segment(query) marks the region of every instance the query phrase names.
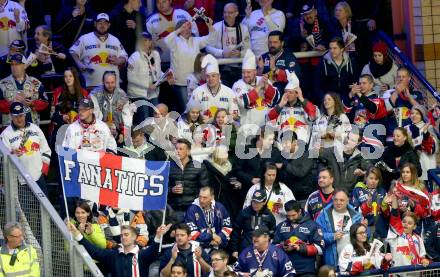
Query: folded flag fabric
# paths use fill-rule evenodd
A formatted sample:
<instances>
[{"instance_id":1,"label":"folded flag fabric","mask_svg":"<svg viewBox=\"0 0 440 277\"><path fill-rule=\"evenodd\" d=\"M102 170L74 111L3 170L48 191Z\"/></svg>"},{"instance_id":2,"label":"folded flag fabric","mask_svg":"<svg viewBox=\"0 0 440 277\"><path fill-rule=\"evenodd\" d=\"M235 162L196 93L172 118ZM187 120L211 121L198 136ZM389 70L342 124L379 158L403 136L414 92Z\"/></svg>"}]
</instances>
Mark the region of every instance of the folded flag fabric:
<instances>
[{"instance_id":1,"label":"folded flag fabric","mask_svg":"<svg viewBox=\"0 0 440 277\"><path fill-rule=\"evenodd\" d=\"M423 207L430 207L430 200L428 195L422 191L416 188L405 185L397 181L396 186L397 190L401 193L406 196L410 199L418 203Z\"/></svg>"},{"instance_id":2,"label":"folded flag fabric","mask_svg":"<svg viewBox=\"0 0 440 277\"><path fill-rule=\"evenodd\" d=\"M129 158L106 153L80 150L76 151L69 149L65 149L65 151L57 151L64 154L59 155L60 171L66 197L77 197L104 205L137 211L142 210L160 210L166 208L166 202L168 189L169 167L169 162L148 161L139 159Z\"/></svg>"}]
</instances>

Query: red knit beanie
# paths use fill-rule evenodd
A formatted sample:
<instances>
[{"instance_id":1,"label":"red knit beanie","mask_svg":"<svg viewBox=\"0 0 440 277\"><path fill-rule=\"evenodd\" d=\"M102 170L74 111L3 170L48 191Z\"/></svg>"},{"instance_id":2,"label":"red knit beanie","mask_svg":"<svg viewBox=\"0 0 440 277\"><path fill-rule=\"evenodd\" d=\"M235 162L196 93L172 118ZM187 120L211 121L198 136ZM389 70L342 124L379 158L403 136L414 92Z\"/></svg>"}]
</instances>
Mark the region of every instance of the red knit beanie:
<instances>
[{"instance_id":1,"label":"red knit beanie","mask_svg":"<svg viewBox=\"0 0 440 277\"><path fill-rule=\"evenodd\" d=\"M388 47L387 46L384 42L380 41L378 42L376 42L373 46L373 52L379 52L383 54L385 56L387 56L387 51Z\"/></svg>"}]
</instances>

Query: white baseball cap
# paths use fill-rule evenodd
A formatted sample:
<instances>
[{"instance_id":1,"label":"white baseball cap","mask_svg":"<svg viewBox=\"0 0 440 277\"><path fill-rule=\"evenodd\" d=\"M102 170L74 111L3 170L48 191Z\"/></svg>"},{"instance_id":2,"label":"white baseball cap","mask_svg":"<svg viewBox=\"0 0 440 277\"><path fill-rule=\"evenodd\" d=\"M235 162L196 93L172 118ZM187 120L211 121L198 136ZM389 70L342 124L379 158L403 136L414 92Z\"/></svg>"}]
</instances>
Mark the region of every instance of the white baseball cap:
<instances>
[{"instance_id":1,"label":"white baseball cap","mask_svg":"<svg viewBox=\"0 0 440 277\"><path fill-rule=\"evenodd\" d=\"M97 15L96 20L97 21L99 21L103 19L109 22L110 21L109 18L108 14L104 13L101 13Z\"/></svg>"}]
</instances>

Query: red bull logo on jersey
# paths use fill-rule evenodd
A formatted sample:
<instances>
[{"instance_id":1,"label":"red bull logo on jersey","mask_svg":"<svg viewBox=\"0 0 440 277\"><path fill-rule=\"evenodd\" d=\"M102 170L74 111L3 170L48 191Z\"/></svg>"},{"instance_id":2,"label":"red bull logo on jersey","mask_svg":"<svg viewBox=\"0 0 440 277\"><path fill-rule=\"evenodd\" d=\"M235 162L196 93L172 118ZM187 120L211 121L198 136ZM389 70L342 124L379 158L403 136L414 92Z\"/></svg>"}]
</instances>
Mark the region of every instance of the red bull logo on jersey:
<instances>
[{"instance_id":1,"label":"red bull logo on jersey","mask_svg":"<svg viewBox=\"0 0 440 277\"><path fill-rule=\"evenodd\" d=\"M108 59L109 54L105 52L101 52L96 55L91 57L89 61L89 64L93 64L103 66L109 66Z\"/></svg>"},{"instance_id":2,"label":"red bull logo on jersey","mask_svg":"<svg viewBox=\"0 0 440 277\"><path fill-rule=\"evenodd\" d=\"M8 30L16 27L16 22L7 17L4 17L0 18L0 30L6 31Z\"/></svg>"}]
</instances>

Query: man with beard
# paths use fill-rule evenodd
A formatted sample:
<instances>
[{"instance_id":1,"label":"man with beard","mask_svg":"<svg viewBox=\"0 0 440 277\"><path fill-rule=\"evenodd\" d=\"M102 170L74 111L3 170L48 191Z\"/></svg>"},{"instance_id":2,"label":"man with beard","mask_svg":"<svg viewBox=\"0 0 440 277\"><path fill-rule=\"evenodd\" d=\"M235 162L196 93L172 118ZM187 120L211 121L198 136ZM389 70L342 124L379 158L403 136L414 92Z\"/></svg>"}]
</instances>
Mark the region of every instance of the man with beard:
<instances>
[{"instance_id":1,"label":"man with beard","mask_svg":"<svg viewBox=\"0 0 440 277\"><path fill-rule=\"evenodd\" d=\"M105 71L103 77L103 85L96 88L90 93L90 98L94 103L94 112L97 118L108 124L113 136L117 135L117 140L118 144L121 144L123 140L124 125L122 113L124 108L128 110L128 99L125 92L121 88L117 87L117 77L115 72L111 71Z\"/></svg>"},{"instance_id":2,"label":"man with beard","mask_svg":"<svg viewBox=\"0 0 440 277\"><path fill-rule=\"evenodd\" d=\"M108 33L110 26L110 20L108 14L102 13L97 16L95 23L95 31L81 36L73 45L70 49L70 53L80 71L81 71L85 79L87 88L90 90L101 84L101 79L105 71L112 71L116 72L116 76L119 76L119 71L118 67L123 65L127 61L128 56L121 43L118 38Z\"/></svg>"},{"instance_id":3,"label":"man with beard","mask_svg":"<svg viewBox=\"0 0 440 277\"><path fill-rule=\"evenodd\" d=\"M242 126L249 124L255 124L260 127L264 125L266 121L266 117L268 110L278 102L279 96L279 91L268 82L267 76L257 77L256 62L256 57L249 48L244 57L242 65L242 79L235 82L232 88L238 98L238 102L240 109L240 122Z\"/></svg>"},{"instance_id":4,"label":"man with beard","mask_svg":"<svg viewBox=\"0 0 440 277\"><path fill-rule=\"evenodd\" d=\"M287 70L291 72L295 71L296 75L300 78L300 69L297 63L296 58L293 53L283 50L284 45L283 34L281 31L273 31L269 33L268 44L269 52L264 53L259 59L258 64L258 71L259 75L263 74L267 74L269 79L280 92L283 92L286 85L288 81L286 71Z\"/></svg>"},{"instance_id":5,"label":"man with beard","mask_svg":"<svg viewBox=\"0 0 440 277\"><path fill-rule=\"evenodd\" d=\"M309 215L303 214L302 211L300 202L299 202L293 200L286 202L285 207L287 219L278 225L274 237L273 244L280 244L280 245L288 255L296 271L297 276L307 277L316 276L316 268L315 266L317 255L322 254L322 248L324 247L323 234L319 226L311 219Z\"/></svg>"}]
</instances>

